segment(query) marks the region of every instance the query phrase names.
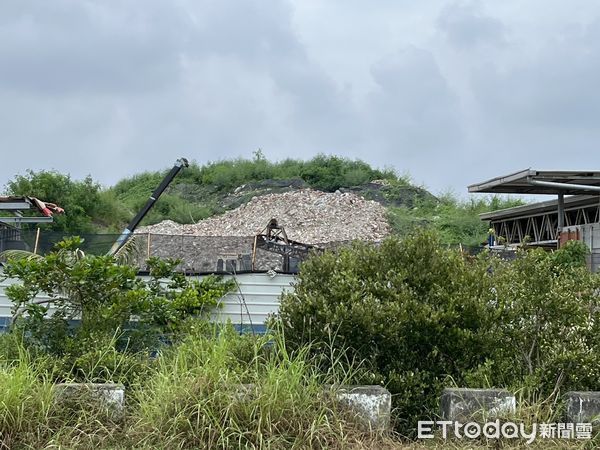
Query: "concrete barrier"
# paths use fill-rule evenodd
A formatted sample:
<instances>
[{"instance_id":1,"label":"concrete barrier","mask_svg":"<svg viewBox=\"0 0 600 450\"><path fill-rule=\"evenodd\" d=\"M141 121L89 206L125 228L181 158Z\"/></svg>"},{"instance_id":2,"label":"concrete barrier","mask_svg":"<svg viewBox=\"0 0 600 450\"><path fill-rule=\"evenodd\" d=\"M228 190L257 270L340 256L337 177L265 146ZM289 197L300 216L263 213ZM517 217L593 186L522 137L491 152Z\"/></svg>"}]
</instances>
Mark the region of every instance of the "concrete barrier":
<instances>
[{"instance_id":1,"label":"concrete barrier","mask_svg":"<svg viewBox=\"0 0 600 450\"><path fill-rule=\"evenodd\" d=\"M325 385L323 388L326 395L326 399L349 412L358 425L366 431L377 432L383 432L390 430L391 404L391 393L386 389L377 385L351 386L337 386ZM236 400L241 402L250 401L258 395L257 386L254 384L241 384L236 387L234 395Z\"/></svg>"},{"instance_id":2,"label":"concrete barrier","mask_svg":"<svg viewBox=\"0 0 600 450\"><path fill-rule=\"evenodd\" d=\"M98 401L101 405L106 407L112 411L116 416L122 415L125 407L125 388L122 384L106 383L61 383L54 386L55 399L60 402L67 404L73 402L90 401Z\"/></svg>"},{"instance_id":3,"label":"concrete barrier","mask_svg":"<svg viewBox=\"0 0 600 450\"><path fill-rule=\"evenodd\" d=\"M381 386L373 385L365 386L346 386L338 387L335 391L336 398L340 405L350 410L359 424L369 431L378 432L390 430L391 401L391 395L389 391Z\"/></svg>"},{"instance_id":4,"label":"concrete barrier","mask_svg":"<svg viewBox=\"0 0 600 450\"><path fill-rule=\"evenodd\" d=\"M514 413L516 408L516 400L514 395L503 389L478 389L448 388L443 391L440 402L441 415L444 420L456 421L463 422L471 420L486 420L492 417L504 417Z\"/></svg>"},{"instance_id":5,"label":"concrete barrier","mask_svg":"<svg viewBox=\"0 0 600 450\"><path fill-rule=\"evenodd\" d=\"M600 425L600 392L592 391L583 392L577 391L570 391L565 394L566 400L566 419L568 423L591 423L594 425Z\"/></svg>"},{"instance_id":6,"label":"concrete barrier","mask_svg":"<svg viewBox=\"0 0 600 450\"><path fill-rule=\"evenodd\" d=\"M390 429L391 404L391 395L388 390L380 386L368 386L343 386L334 388L330 386L325 386L324 390L335 393L335 399L341 407L346 408L364 429L374 432L383 432ZM74 401L78 402L82 401L95 400L100 402L118 416L123 414L125 407L125 388L122 384L67 383L55 384L55 397L57 401L67 403ZM236 390L237 401L248 401L257 395L255 384L240 384Z\"/></svg>"}]
</instances>

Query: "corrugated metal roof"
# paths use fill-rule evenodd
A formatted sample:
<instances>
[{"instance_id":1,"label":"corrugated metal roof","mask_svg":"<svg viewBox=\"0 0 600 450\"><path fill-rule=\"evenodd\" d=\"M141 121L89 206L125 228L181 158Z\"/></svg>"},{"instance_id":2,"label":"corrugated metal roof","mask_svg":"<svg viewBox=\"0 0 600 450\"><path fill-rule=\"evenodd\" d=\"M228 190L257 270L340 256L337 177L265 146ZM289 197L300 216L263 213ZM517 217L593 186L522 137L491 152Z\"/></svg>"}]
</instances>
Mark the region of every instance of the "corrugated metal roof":
<instances>
[{"instance_id":1,"label":"corrugated metal roof","mask_svg":"<svg viewBox=\"0 0 600 450\"><path fill-rule=\"evenodd\" d=\"M515 217L528 217L558 210L558 200L552 200L524 205L480 214L479 217L483 220L492 220L505 219ZM577 208L596 205L600 201L600 197L596 195L576 195L565 197L564 202L566 211Z\"/></svg>"},{"instance_id":2,"label":"corrugated metal roof","mask_svg":"<svg viewBox=\"0 0 600 450\"><path fill-rule=\"evenodd\" d=\"M562 193L568 195L573 195L596 192L596 190L585 190L585 186L589 186L600 187L600 171L543 171L527 169L510 174L498 177L479 183L468 186L468 191L474 193L504 193L527 194L555 194ZM582 187L566 186L547 186L535 185L536 182L560 183L564 185L576 185Z\"/></svg>"}]
</instances>

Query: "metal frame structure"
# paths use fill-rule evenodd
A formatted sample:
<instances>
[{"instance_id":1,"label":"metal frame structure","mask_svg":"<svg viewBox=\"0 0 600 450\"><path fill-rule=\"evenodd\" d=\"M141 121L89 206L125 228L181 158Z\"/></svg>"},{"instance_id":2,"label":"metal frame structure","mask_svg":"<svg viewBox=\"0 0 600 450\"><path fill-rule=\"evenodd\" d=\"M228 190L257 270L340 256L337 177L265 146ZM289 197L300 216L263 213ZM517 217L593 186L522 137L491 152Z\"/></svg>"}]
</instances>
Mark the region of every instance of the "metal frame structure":
<instances>
[{"instance_id":1,"label":"metal frame structure","mask_svg":"<svg viewBox=\"0 0 600 450\"><path fill-rule=\"evenodd\" d=\"M494 178L487 181L471 185L467 189L472 193L496 193L557 195L556 202L545 202L481 215L482 220L489 220L497 235L505 237L508 243L522 242L527 236L540 245L556 243L561 232L565 226L593 223L600 221L600 213L598 209L600 189L600 171L542 171L527 169L504 176Z\"/></svg>"},{"instance_id":2,"label":"metal frame structure","mask_svg":"<svg viewBox=\"0 0 600 450\"><path fill-rule=\"evenodd\" d=\"M263 231L255 236L252 258L252 270L255 270L256 250L260 249L279 254L283 256L283 266L282 270L285 272L290 272L290 259L293 258L299 261L306 259L312 250L318 252L323 251L318 247L289 239L285 231L284 227L279 225L276 219L271 219Z\"/></svg>"},{"instance_id":3,"label":"metal frame structure","mask_svg":"<svg viewBox=\"0 0 600 450\"><path fill-rule=\"evenodd\" d=\"M10 224L18 227L22 224L37 223L51 223L53 219L51 212L42 211L39 206L41 202L36 199L31 199L27 197L0 197L0 211L13 214L9 216L0 215L0 224ZM35 209L45 215L42 217L29 217L23 216L23 211L32 210L30 209Z\"/></svg>"},{"instance_id":4,"label":"metal frame structure","mask_svg":"<svg viewBox=\"0 0 600 450\"><path fill-rule=\"evenodd\" d=\"M489 221L497 236L505 237L507 244L523 243L527 237L530 244L551 246L557 244L557 230L576 225L582 225L600 222L600 196L571 196L564 199L563 225L558 223L558 200L547 201L488 213L480 214L480 219Z\"/></svg>"},{"instance_id":5,"label":"metal frame structure","mask_svg":"<svg viewBox=\"0 0 600 450\"><path fill-rule=\"evenodd\" d=\"M545 195L552 194L574 195L583 194L600 194L600 171L543 171L528 169L511 174L495 178L468 186L468 191L472 193L503 193L526 194L541 194Z\"/></svg>"},{"instance_id":6,"label":"metal frame structure","mask_svg":"<svg viewBox=\"0 0 600 450\"><path fill-rule=\"evenodd\" d=\"M29 197L12 197L0 197L0 212L5 213L11 213L11 216L0 215L0 252L8 249L21 248L27 248L27 244L22 241L21 224L32 224L49 223L53 222L53 214L65 212L63 209L54 204L42 202L38 199ZM34 209L44 215L42 216L24 216L22 212ZM34 252L36 252L39 238L39 227L36 239ZM19 247L14 247L17 243Z\"/></svg>"}]
</instances>

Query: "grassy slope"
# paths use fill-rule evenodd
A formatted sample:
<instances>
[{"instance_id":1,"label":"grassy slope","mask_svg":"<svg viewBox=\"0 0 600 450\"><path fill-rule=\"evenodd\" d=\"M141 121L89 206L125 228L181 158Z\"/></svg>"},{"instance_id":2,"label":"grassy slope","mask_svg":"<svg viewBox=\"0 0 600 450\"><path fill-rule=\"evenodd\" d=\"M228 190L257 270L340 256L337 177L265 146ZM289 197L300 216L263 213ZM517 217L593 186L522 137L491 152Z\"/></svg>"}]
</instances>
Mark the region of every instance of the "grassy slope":
<instances>
[{"instance_id":1,"label":"grassy slope","mask_svg":"<svg viewBox=\"0 0 600 450\"><path fill-rule=\"evenodd\" d=\"M309 161L286 160L273 164L257 154L253 160L240 159L216 162L201 166L194 164L179 174L146 219L144 223L154 223L167 218L183 223L194 222L236 207L257 195L288 190L290 185L296 187L310 187L332 192L338 189L364 184L374 179L385 179L397 184L408 185L407 181L398 177L390 170L377 170L360 161L352 161L341 158L319 156ZM165 172L146 172L118 182L109 192L132 214L139 210L147 199L149 193L159 184ZM240 185L245 187L235 192Z\"/></svg>"},{"instance_id":2,"label":"grassy slope","mask_svg":"<svg viewBox=\"0 0 600 450\"><path fill-rule=\"evenodd\" d=\"M447 244L478 245L485 237L486 225L479 220L477 213L513 206L516 202L494 198L479 198L466 202L459 201L450 194L437 198L423 188L413 185L407 176L399 176L391 169L376 169L361 161L321 155L307 161L289 159L278 162L269 162L258 151L252 160L240 159L214 162L201 166L194 164L180 173L141 224L152 224L168 218L181 223L192 223L237 207L256 196L308 187L328 192L339 190L358 194L381 203L389 208L390 221L395 232L402 235L419 226L426 225L438 229ZM65 235L77 235L92 233L118 233L143 206L151 193L162 180L167 170L160 172L146 172L121 180L111 188L103 189L89 177L83 180L72 180L69 176L52 171L29 172L10 181L5 188L6 194L35 196L63 206L68 213L57 217L53 224L41 226L45 237L52 230L58 239Z\"/></svg>"},{"instance_id":3,"label":"grassy slope","mask_svg":"<svg viewBox=\"0 0 600 450\"><path fill-rule=\"evenodd\" d=\"M418 203L411 208L403 207L389 207L389 220L395 233L402 235L419 226L430 226L439 232L442 242L449 244L460 244L471 247L479 246L487 237L487 224L479 219L478 215L485 212L503 209L523 204L522 200L490 196L477 198L473 197L467 201L460 201L450 194L445 194L432 201L423 201Z\"/></svg>"},{"instance_id":4,"label":"grassy slope","mask_svg":"<svg viewBox=\"0 0 600 450\"><path fill-rule=\"evenodd\" d=\"M402 235L419 226L431 226L440 231L443 241L449 244L477 245L485 239L487 227L478 217L479 213L518 205L521 201L492 197L478 197L465 202L457 200L452 194L445 194L437 198L424 189L413 185L407 176L399 176L391 169L374 169L362 161L354 161L337 157L319 156L308 161L290 160L272 163L257 154L253 160L241 159L215 162L202 166L193 164L179 175L145 220L144 224L155 223L168 218L181 223L191 223L236 207L248 201L254 196L285 191L293 188L310 187L329 192L338 190L353 192L380 202L389 208L389 218L395 233ZM165 172L147 172L119 182L105 194L115 199L131 215L141 208L151 191L157 186ZM383 184L371 184L372 180L385 180Z\"/></svg>"},{"instance_id":5,"label":"grassy slope","mask_svg":"<svg viewBox=\"0 0 600 450\"><path fill-rule=\"evenodd\" d=\"M477 217L480 213L519 205L521 201L494 197L474 198L468 201L460 201L449 193L437 198L422 188L412 185L408 176L399 176L391 169L374 169L366 163L337 157L319 156L308 161L290 159L275 163L267 161L259 154L252 160L240 159L210 163L203 166L193 164L178 176L145 220L144 224L155 223L165 219L171 219L183 223L191 223L236 207L257 195L281 192L294 188L309 187L329 192L338 190L354 192L367 198L377 200L389 208L389 217L394 232L401 235L419 226L431 226L441 233L443 241L449 244L477 245L485 239L487 226ZM161 182L164 172L147 172L122 180L104 194L122 210L118 217L131 216L142 207L150 192ZM371 184L372 180L385 180L383 184Z\"/></svg>"}]
</instances>

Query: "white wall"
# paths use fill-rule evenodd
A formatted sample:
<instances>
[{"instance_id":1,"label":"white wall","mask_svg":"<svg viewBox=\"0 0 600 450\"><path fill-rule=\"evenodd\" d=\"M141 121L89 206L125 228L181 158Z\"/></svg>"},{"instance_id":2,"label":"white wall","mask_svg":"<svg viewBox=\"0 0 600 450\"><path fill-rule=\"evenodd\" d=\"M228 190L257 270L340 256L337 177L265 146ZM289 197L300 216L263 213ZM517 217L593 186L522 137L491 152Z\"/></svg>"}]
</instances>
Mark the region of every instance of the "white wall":
<instances>
[{"instance_id":1,"label":"white wall","mask_svg":"<svg viewBox=\"0 0 600 450\"><path fill-rule=\"evenodd\" d=\"M282 274L271 275L264 273L244 273L236 276L238 286L231 292L223 297L220 301L220 307L212 314L213 320L225 322L229 320L236 325L245 327L252 324L257 331L263 331L266 318L270 314L277 313L279 306L279 298L283 291L291 292L293 289L291 285L294 279L294 275ZM6 296L4 291L7 286L17 281L9 279L2 281L0 277L0 330L7 325L11 316L11 310L12 304ZM232 278L230 275L223 278Z\"/></svg>"}]
</instances>

